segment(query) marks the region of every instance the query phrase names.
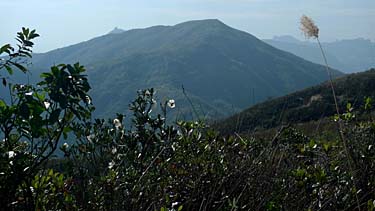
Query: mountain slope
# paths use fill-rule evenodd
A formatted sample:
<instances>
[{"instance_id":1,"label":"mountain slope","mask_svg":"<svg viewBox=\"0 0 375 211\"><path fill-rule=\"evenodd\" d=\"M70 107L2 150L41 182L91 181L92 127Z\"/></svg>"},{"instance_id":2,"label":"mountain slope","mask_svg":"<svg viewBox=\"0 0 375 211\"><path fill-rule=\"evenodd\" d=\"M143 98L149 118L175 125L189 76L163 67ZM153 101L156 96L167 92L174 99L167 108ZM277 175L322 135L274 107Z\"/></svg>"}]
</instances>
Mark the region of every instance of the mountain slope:
<instances>
[{"instance_id":1,"label":"mountain slope","mask_svg":"<svg viewBox=\"0 0 375 211\"><path fill-rule=\"evenodd\" d=\"M293 124L307 122L320 119L324 117L329 117L336 114L331 88L328 82L327 82L278 98L258 104L228 118L215 123L212 125L224 134L230 134L235 132L242 133L252 132L258 129L266 129L273 128L282 124L293 123ZM344 76L334 80L334 86L338 101L340 112L346 112L346 107L347 103L351 103L355 111L363 111L365 97L375 98L375 68L365 72L357 73Z\"/></svg>"},{"instance_id":2,"label":"mountain slope","mask_svg":"<svg viewBox=\"0 0 375 211\"><path fill-rule=\"evenodd\" d=\"M91 94L97 107L96 114L101 116L118 112L124 112L138 89L152 87L158 91L157 96L176 99L178 109L174 110L175 114L189 119L192 115L190 106L182 91L182 85L202 116L217 117L228 115L234 112L271 97L279 96L327 80L327 75L323 66L312 63L286 52L277 49L265 43L248 33L234 29L217 20L202 20L182 23L174 26L155 26L150 28L129 30L118 34L109 34L81 43L34 56L33 62L35 71L60 63L73 63L78 61L87 67L89 79L93 88ZM334 74L341 75L339 71Z\"/></svg>"},{"instance_id":3,"label":"mountain slope","mask_svg":"<svg viewBox=\"0 0 375 211\"><path fill-rule=\"evenodd\" d=\"M375 67L375 44L369 40L359 38L357 39L336 41L334 42L329 42L321 43L324 49L329 63L333 68L349 73L356 72ZM324 62L319 48L316 43L308 42L307 41L303 42L291 36L279 36L272 39L263 40L267 43L279 49L290 52L305 59L320 64Z\"/></svg>"}]
</instances>

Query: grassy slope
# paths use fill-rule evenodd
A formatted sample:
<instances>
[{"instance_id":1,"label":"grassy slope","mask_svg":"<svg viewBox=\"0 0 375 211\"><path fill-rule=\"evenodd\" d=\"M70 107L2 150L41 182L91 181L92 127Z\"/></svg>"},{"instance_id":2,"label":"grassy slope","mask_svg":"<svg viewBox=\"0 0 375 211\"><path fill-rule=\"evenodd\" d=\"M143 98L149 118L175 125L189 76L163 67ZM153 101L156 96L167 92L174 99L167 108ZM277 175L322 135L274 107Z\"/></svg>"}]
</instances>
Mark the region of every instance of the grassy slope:
<instances>
[{"instance_id":1,"label":"grassy slope","mask_svg":"<svg viewBox=\"0 0 375 211\"><path fill-rule=\"evenodd\" d=\"M314 86L295 93L261 103L254 106L226 119L214 123L213 126L219 130L224 134L229 134L234 132L243 133L250 133L256 130L273 128L282 124L286 124L291 123L295 124L318 120L325 117L333 116L335 112L331 90L328 81L320 85ZM355 110L362 110L365 96L375 98L375 68L364 72L355 74L351 74L334 80L334 86L338 97L338 101L341 112L345 111L347 103L351 103Z\"/></svg>"}]
</instances>

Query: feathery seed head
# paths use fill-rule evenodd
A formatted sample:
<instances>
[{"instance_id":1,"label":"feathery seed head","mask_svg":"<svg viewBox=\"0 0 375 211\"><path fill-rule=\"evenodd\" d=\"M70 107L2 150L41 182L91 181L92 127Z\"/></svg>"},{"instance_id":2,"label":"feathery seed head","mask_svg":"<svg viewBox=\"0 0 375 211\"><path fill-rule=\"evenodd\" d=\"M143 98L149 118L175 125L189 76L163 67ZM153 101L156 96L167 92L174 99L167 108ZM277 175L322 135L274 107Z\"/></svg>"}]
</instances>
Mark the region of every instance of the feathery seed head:
<instances>
[{"instance_id":1,"label":"feathery seed head","mask_svg":"<svg viewBox=\"0 0 375 211\"><path fill-rule=\"evenodd\" d=\"M315 24L313 20L305 15L302 15L301 19L300 20L301 26L300 28L306 37L307 38L312 38L310 37L318 38L319 34L319 29Z\"/></svg>"}]
</instances>

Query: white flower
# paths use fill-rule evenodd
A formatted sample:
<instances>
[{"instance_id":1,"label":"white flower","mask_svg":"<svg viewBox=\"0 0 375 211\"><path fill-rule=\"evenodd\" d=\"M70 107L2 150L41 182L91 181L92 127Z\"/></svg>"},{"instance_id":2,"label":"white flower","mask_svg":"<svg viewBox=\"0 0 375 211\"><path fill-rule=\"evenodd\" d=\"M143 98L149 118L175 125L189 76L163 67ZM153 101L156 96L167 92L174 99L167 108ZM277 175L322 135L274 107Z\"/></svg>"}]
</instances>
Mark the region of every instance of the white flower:
<instances>
[{"instance_id":1,"label":"white flower","mask_svg":"<svg viewBox=\"0 0 375 211\"><path fill-rule=\"evenodd\" d=\"M44 105L47 110L50 106L50 102L45 101L44 104Z\"/></svg>"},{"instance_id":2,"label":"white flower","mask_svg":"<svg viewBox=\"0 0 375 211\"><path fill-rule=\"evenodd\" d=\"M69 147L69 144L65 142L63 145L64 150L65 149Z\"/></svg>"},{"instance_id":3,"label":"white flower","mask_svg":"<svg viewBox=\"0 0 375 211\"><path fill-rule=\"evenodd\" d=\"M116 162L113 161L109 162L108 167L110 169L112 169L114 167L115 163Z\"/></svg>"},{"instance_id":4,"label":"white flower","mask_svg":"<svg viewBox=\"0 0 375 211\"><path fill-rule=\"evenodd\" d=\"M174 99L170 99L167 103L167 105L171 108L175 108L175 100Z\"/></svg>"},{"instance_id":5,"label":"white flower","mask_svg":"<svg viewBox=\"0 0 375 211\"><path fill-rule=\"evenodd\" d=\"M91 134L87 136L86 135L87 140L91 143L93 142L96 137L95 134Z\"/></svg>"},{"instance_id":6,"label":"white flower","mask_svg":"<svg viewBox=\"0 0 375 211\"><path fill-rule=\"evenodd\" d=\"M120 120L116 119L114 119L113 122L114 125L117 129L122 126Z\"/></svg>"},{"instance_id":7,"label":"white flower","mask_svg":"<svg viewBox=\"0 0 375 211\"><path fill-rule=\"evenodd\" d=\"M117 150L117 148L112 148L111 152L113 153L111 154L116 154Z\"/></svg>"},{"instance_id":8,"label":"white flower","mask_svg":"<svg viewBox=\"0 0 375 211\"><path fill-rule=\"evenodd\" d=\"M11 151L7 152L9 159L13 158L14 156L15 158L16 153L14 151Z\"/></svg>"},{"instance_id":9,"label":"white flower","mask_svg":"<svg viewBox=\"0 0 375 211\"><path fill-rule=\"evenodd\" d=\"M178 145L174 142L171 146L172 150L175 151L176 151L176 146Z\"/></svg>"},{"instance_id":10,"label":"white flower","mask_svg":"<svg viewBox=\"0 0 375 211\"><path fill-rule=\"evenodd\" d=\"M172 207L174 207L178 205L180 203L178 202L174 202L173 204L172 202Z\"/></svg>"},{"instance_id":11,"label":"white flower","mask_svg":"<svg viewBox=\"0 0 375 211\"><path fill-rule=\"evenodd\" d=\"M92 102L90 97L88 96L86 96L85 99L88 104L92 104L90 103Z\"/></svg>"}]
</instances>

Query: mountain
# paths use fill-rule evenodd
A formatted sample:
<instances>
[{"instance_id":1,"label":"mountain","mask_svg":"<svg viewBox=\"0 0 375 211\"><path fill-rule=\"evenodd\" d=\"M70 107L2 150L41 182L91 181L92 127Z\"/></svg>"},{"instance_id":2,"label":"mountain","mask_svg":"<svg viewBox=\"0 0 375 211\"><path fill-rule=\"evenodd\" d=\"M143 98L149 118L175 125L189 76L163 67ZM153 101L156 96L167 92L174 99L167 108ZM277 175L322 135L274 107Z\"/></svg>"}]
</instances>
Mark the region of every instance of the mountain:
<instances>
[{"instance_id":1,"label":"mountain","mask_svg":"<svg viewBox=\"0 0 375 211\"><path fill-rule=\"evenodd\" d=\"M224 134L230 134L235 132L240 133L248 133L259 130L274 128L283 124L294 123L292 124L303 123L318 120L325 117L331 117L336 114L331 88L329 82L327 82L281 97L258 104L230 117L212 124L216 128ZM338 78L333 81L340 109L340 113L346 112L347 103L351 103L354 112L363 112L365 102L365 98L370 97L375 100L375 69L371 69L367 71L359 73L355 73Z\"/></svg>"},{"instance_id":2,"label":"mountain","mask_svg":"<svg viewBox=\"0 0 375 211\"><path fill-rule=\"evenodd\" d=\"M358 72L358 71L375 67L375 43L363 38L357 38L359 39L343 40L332 42L326 42L322 43L323 48L324 48L329 65L334 68L343 71L347 73ZM322 65L324 61L317 43L305 41L301 41L289 35L277 36L272 39L262 40L279 49L290 52L305 59Z\"/></svg>"},{"instance_id":3,"label":"mountain","mask_svg":"<svg viewBox=\"0 0 375 211\"><path fill-rule=\"evenodd\" d=\"M125 32L126 31L117 27L116 27L107 34L117 34Z\"/></svg>"},{"instance_id":4,"label":"mountain","mask_svg":"<svg viewBox=\"0 0 375 211\"><path fill-rule=\"evenodd\" d=\"M282 35L280 36L274 36L272 40L273 41L283 42L290 43L297 43L301 42L301 41L292 36L288 35Z\"/></svg>"},{"instance_id":5,"label":"mountain","mask_svg":"<svg viewBox=\"0 0 375 211\"><path fill-rule=\"evenodd\" d=\"M79 62L86 66L90 83L93 87L91 94L96 110L96 115L103 117L118 112L125 112L130 102L134 99L137 90L152 87L156 89L159 102L172 98L176 100L176 108L172 112L171 116L183 119L190 118L194 115L192 110L198 110L199 116L210 118L223 117L245 108L257 102L263 101L269 98L283 95L327 80L327 74L323 66L315 64L288 53L275 48L265 43L248 33L230 27L218 20L205 20L191 21L171 26L155 26L143 29L135 29L126 31L122 33L108 34L74 45L54 50L46 53L33 55L33 76L39 76L40 70L44 70L54 64ZM333 71L337 75L342 75L337 71ZM189 101L194 105L193 109Z\"/></svg>"}]
</instances>

